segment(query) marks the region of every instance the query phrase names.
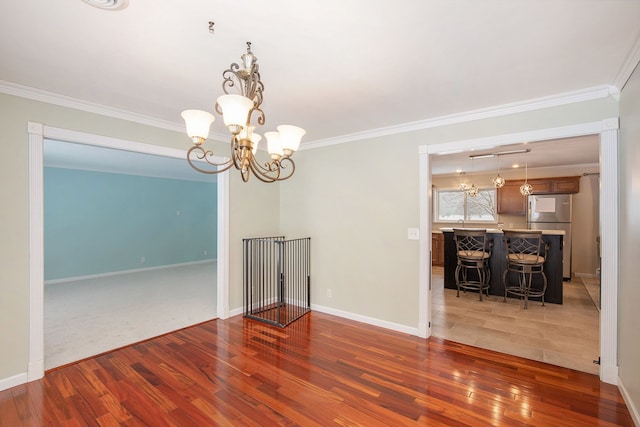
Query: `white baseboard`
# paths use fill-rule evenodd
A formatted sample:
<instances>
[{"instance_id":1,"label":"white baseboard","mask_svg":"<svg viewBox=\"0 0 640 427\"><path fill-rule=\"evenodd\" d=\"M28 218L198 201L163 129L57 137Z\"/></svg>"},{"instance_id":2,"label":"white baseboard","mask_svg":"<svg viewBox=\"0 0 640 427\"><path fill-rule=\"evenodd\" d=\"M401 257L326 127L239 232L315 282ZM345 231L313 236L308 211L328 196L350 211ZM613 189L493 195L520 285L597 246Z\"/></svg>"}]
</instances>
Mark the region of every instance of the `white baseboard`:
<instances>
[{"instance_id":1,"label":"white baseboard","mask_svg":"<svg viewBox=\"0 0 640 427\"><path fill-rule=\"evenodd\" d=\"M600 277L597 274L585 273L576 272L572 274L576 277L594 278Z\"/></svg>"},{"instance_id":2,"label":"white baseboard","mask_svg":"<svg viewBox=\"0 0 640 427\"><path fill-rule=\"evenodd\" d=\"M383 328L416 336L419 336L419 332L418 328L395 323L357 314L328 307L312 304L310 309L320 312L333 315L351 320L352 320Z\"/></svg>"},{"instance_id":3,"label":"white baseboard","mask_svg":"<svg viewBox=\"0 0 640 427\"><path fill-rule=\"evenodd\" d=\"M636 407L633 401L629 395L621 379L618 377L618 387L633 420L636 426L640 426L640 408Z\"/></svg>"},{"instance_id":4,"label":"white baseboard","mask_svg":"<svg viewBox=\"0 0 640 427\"><path fill-rule=\"evenodd\" d=\"M236 308L229 311L229 317L238 316L236 315L241 315L245 312L244 311L243 307L238 307L240 308Z\"/></svg>"},{"instance_id":5,"label":"white baseboard","mask_svg":"<svg viewBox=\"0 0 640 427\"><path fill-rule=\"evenodd\" d=\"M606 383L617 385L618 381L619 367L616 365L600 365L600 380Z\"/></svg>"},{"instance_id":6,"label":"white baseboard","mask_svg":"<svg viewBox=\"0 0 640 427\"><path fill-rule=\"evenodd\" d=\"M6 390L8 389L28 382L28 373L22 373L11 377L0 379L0 391Z\"/></svg>"},{"instance_id":7,"label":"white baseboard","mask_svg":"<svg viewBox=\"0 0 640 427\"><path fill-rule=\"evenodd\" d=\"M44 360L40 359L29 364L28 372L27 374L29 382L43 378L45 369L44 366Z\"/></svg>"},{"instance_id":8,"label":"white baseboard","mask_svg":"<svg viewBox=\"0 0 640 427\"><path fill-rule=\"evenodd\" d=\"M208 259L206 260L194 261L182 263L165 265L135 269L126 270L111 272L90 275L48 280L44 281L44 286L71 282L75 281L117 276L126 274L142 272L177 267L201 264L211 263L216 261L216 259Z\"/></svg>"}]
</instances>

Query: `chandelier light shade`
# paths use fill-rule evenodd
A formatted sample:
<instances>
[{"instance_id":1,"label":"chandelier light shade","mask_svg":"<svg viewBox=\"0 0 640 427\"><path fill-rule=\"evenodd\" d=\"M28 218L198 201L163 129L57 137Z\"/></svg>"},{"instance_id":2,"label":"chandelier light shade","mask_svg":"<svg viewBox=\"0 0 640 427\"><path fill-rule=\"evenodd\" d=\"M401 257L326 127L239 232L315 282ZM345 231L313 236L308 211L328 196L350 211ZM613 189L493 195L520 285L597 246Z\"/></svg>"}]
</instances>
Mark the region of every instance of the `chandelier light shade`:
<instances>
[{"instance_id":1,"label":"chandelier light shade","mask_svg":"<svg viewBox=\"0 0 640 427\"><path fill-rule=\"evenodd\" d=\"M249 113L253 107L253 103L250 99L240 95L232 94L218 96L217 103L222 112L224 123L227 127L230 133L237 135L243 128L248 126L247 124Z\"/></svg>"},{"instance_id":2,"label":"chandelier light shade","mask_svg":"<svg viewBox=\"0 0 640 427\"><path fill-rule=\"evenodd\" d=\"M281 136L279 132L275 132L266 132L265 136L267 139L267 149L272 159L276 160L280 158L284 154L281 143Z\"/></svg>"},{"instance_id":3,"label":"chandelier light shade","mask_svg":"<svg viewBox=\"0 0 640 427\"><path fill-rule=\"evenodd\" d=\"M262 138L262 136L258 134L253 132L256 126L250 125L243 128L240 132L238 137L242 140L250 139L253 143L252 154L255 155L258 149L258 145Z\"/></svg>"},{"instance_id":4,"label":"chandelier light shade","mask_svg":"<svg viewBox=\"0 0 640 427\"><path fill-rule=\"evenodd\" d=\"M299 127L291 125L281 125L277 127L280 137L280 143L284 154L289 155L298 150L300 143L302 138L306 132L305 130Z\"/></svg>"},{"instance_id":5,"label":"chandelier light shade","mask_svg":"<svg viewBox=\"0 0 640 427\"><path fill-rule=\"evenodd\" d=\"M291 157L299 148L302 138L307 131L299 127L291 125L281 125L277 127L278 132L265 132L270 160L261 164L256 158L259 143L263 136L254 133L255 127L251 119L258 125L265 125L265 115L261 108L264 86L261 80L257 60L251 49L251 43L247 41L247 52L241 56L241 65L234 63L223 74L223 90L225 94L218 97L215 107L216 112L222 116L225 125L231 135L230 142L230 159L219 164L213 161L214 151L203 148L203 142L207 139L210 127L215 118L211 113L198 110L186 110L182 112L188 135L195 145L188 150L187 160L194 169L202 173L209 174L221 173L233 167L239 170L243 181L247 182L252 174L262 182L274 182L290 178L295 171L295 163Z\"/></svg>"},{"instance_id":6,"label":"chandelier light shade","mask_svg":"<svg viewBox=\"0 0 640 427\"><path fill-rule=\"evenodd\" d=\"M181 114L186 124L186 129L188 135L196 145L200 145L207 139L209 132L211 123L214 123L215 117L210 113L199 110L184 110Z\"/></svg>"}]
</instances>

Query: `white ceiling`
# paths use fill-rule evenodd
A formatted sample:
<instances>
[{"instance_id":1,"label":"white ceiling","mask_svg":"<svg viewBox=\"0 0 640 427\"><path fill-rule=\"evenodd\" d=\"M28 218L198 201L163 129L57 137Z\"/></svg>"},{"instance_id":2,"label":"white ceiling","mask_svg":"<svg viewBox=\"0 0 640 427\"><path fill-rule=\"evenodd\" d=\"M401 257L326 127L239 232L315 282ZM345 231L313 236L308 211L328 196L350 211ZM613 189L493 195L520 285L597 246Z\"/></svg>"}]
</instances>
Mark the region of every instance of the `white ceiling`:
<instances>
[{"instance_id":1,"label":"white ceiling","mask_svg":"<svg viewBox=\"0 0 640 427\"><path fill-rule=\"evenodd\" d=\"M431 161L432 175L442 175L453 174L460 170L466 173L475 172L494 172L499 167L503 170L511 169L516 163L519 167L538 168L561 167L580 165L580 166L594 166L599 164L599 135L590 135L578 137L501 146L489 149L442 155L433 155ZM468 156L494 153L501 153L514 150L527 150L531 150L525 153L507 154L489 158L478 158L473 160Z\"/></svg>"},{"instance_id":2,"label":"white ceiling","mask_svg":"<svg viewBox=\"0 0 640 427\"><path fill-rule=\"evenodd\" d=\"M111 173L126 174L152 177L198 181L216 182L216 175L202 174L191 168L185 159L166 157L108 148L91 145L74 143L49 139L46 139L44 145L44 166L61 168L74 169Z\"/></svg>"},{"instance_id":3,"label":"white ceiling","mask_svg":"<svg viewBox=\"0 0 640 427\"><path fill-rule=\"evenodd\" d=\"M329 140L347 135L590 88L620 84L620 77L640 35L640 1L634 0L436 0L329 0L314 2L293 0L259 1L190 0L183 2L148 0L130 0L128 8L120 11L104 11L80 1L25 0L0 2L0 80L182 125L180 112L190 107L212 111L217 96L221 94L222 72L245 51L245 41L252 41L265 87L263 108L268 119L264 131L286 122L307 128L306 142ZM220 118L214 124L213 133L224 135ZM215 20L215 33L210 35L207 22Z\"/></svg>"}]
</instances>

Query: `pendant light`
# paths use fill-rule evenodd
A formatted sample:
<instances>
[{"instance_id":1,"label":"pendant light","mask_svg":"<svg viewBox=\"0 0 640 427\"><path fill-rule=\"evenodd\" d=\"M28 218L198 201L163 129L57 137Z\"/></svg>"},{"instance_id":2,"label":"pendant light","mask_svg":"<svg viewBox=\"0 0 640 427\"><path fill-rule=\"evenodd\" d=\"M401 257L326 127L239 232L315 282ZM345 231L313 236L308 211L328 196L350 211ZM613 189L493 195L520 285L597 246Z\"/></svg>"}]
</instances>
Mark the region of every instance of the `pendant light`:
<instances>
[{"instance_id":1,"label":"pendant light","mask_svg":"<svg viewBox=\"0 0 640 427\"><path fill-rule=\"evenodd\" d=\"M465 176L465 172L461 171L460 173L459 171L459 187L458 185L459 190L466 192L469 188L469 184L467 184L463 179L464 174Z\"/></svg>"},{"instance_id":2,"label":"pendant light","mask_svg":"<svg viewBox=\"0 0 640 427\"><path fill-rule=\"evenodd\" d=\"M495 188L502 188L505 184L505 180L500 174L500 154L496 155L498 164L498 171L497 176L492 179L492 183Z\"/></svg>"},{"instance_id":3,"label":"pendant light","mask_svg":"<svg viewBox=\"0 0 640 427\"><path fill-rule=\"evenodd\" d=\"M520 192L522 196L527 196L531 195L533 191L533 187L532 185L528 183L528 163L525 159L525 183L520 186Z\"/></svg>"},{"instance_id":4,"label":"pendant light","mask_svg":"<svg viewBox=\"0 0 640 427\"><path fill-rule=\"evenodd\" d=\"M472 177L471 180L472 184L471 185L466 191L468 196L473 198L476 197L479 191L478 186L477 188L473 182L474 160L472 157L472 160L471 173Z\"/></svg>"}]
</instances>

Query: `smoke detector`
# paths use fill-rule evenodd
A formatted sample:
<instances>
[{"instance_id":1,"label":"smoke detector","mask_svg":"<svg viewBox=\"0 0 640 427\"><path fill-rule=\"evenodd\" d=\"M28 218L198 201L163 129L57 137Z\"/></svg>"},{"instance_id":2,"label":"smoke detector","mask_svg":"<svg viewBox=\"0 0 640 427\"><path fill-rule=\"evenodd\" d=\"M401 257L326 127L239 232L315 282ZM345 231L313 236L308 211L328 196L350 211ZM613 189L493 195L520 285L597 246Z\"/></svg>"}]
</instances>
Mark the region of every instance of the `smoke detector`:
<instances>
[{"instance_id":1,"label":"smoke detector","mask_svg":"<svg viewBox=\"0 0 640 427\"><path fill-rule=\"evenodd\" d=\"M120 10L125 9L128 5L128 0L81 0L84 2L92 6L105 10Z\"/></svg>"}]
</instances>

